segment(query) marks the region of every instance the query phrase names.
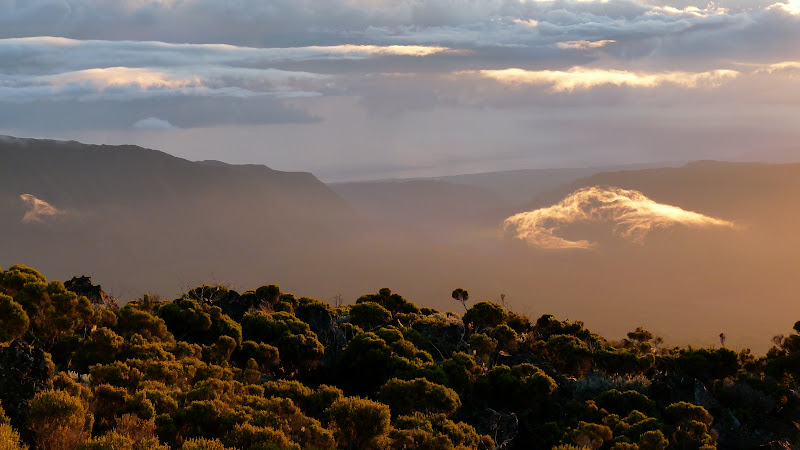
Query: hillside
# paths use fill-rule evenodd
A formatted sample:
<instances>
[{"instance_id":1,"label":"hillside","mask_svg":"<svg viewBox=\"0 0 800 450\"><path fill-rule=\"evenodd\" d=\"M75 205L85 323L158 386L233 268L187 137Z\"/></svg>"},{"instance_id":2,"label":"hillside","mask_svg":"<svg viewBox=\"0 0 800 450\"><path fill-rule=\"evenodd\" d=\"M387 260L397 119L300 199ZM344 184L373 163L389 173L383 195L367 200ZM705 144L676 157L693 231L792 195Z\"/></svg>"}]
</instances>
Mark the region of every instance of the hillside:
<instances>
[{"instance_id":1,"label":"hillside","mask_svg":"<svg viewBox=\"0 0 800 450\"><path fill-rule=\"evenodd\" d=\"M794 269L800 262L800 239L796 231L800 168L796 165L740 164L705 161L675 168L643 169L598 173L545 193L530 192L528 206L513 208L491 189L434 180L417 180L325 186L309 174L283 173L260 166L233 166L217 161L191 162L137 147L112 147L7 138L2 144L3 159L14 163L0 166L1 227L5 236L0 268L20 263L39 267L61 280L88 273L101 280L110 294L122 298L138 296L150 289L167 296L179 295L198 283L212 281L233 287L248 286L267 278L296 293L324 299L357 297L363 286L390 286L431 307L456 310L448 294L457 286L468 287L476 298L497 300L502 293L518 312L586 318L587 325L610 337L622 337L631 323L646 326L676 345L712 345L724 331L730 346L764 352L775 332L789 332L782 318L800 316L800 307L795 300L800 284ZM516 213L553 205L578 188L599 185L633 189L656 201L734 223L732 228L656 227L637 243L622 236L612 223L576 223L558 231L566 238L594 242L592 249L553 250L534 247L503 232L503 220ZM55 214L33 199L21 200L21 194L30 194L58 210Z\"/></svg>"},{"instance_id":2,"label":"hillside","mask_svg":"<svg viewBox=\"0 0 800 450\"><path fill-rule=\"evenodd\" d=\"M106 276L117 289L135 289L147 280L154 283L153 287L174 293L183 278L210 276L222 262L222 267L263 273L291 254L333 239L354 223L355 213L344 201L311 174L280 172L261 166L237 166L209 162L197 163L173 157L161 152L133 146L99 146L68 142L5 138L0 141L0 202L7 213L0 219L4 232L14 237L5 248L0 264L26 261L67 277L75 270ZM19 199L26 193L53 207L57 212L23 221L32 206ZM261 260L248 270L236 263L244 258L252 265L252 261ZM67 258L74 260L69 266L63 263Z\"/></svg>"}]
</instances>

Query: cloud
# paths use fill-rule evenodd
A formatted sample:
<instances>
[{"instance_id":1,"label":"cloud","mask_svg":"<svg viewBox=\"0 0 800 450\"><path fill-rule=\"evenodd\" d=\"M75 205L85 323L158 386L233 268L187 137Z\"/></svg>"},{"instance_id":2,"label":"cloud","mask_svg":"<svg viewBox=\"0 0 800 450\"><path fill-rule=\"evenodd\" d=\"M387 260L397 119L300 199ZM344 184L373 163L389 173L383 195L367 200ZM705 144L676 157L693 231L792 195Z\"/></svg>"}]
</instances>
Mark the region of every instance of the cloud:
<instances>
[{"instance_id":1,"label":"cloud","mask_svg":"<svg viewBox=\"0 0 800 450\"><path fill-rule=\"evenodd\" d=\"M761 66L756 72L765 72L770 73L786 71L787 72L800 70L800 61L786 61L778 63L770 64Z\"/></svg>"},{"instance_id":2,"label":"cloud","mask_svg":"<svg viewBox=\"0 0 800 450\"><path fill-rule=\"evenodd\" d=\"M534 28L538 26L539 24L538 20L532 19L527 19L527 20L515 18L511 20L512 23L526 27L530 28Z\"/></svg>"},{"instance_id":3,"label":"cloud","mask_svg":"<svg viewBox=\"0 0 800 450\"><path fill-rule=\"evenodd\" d=\"M0 102L68 101L129 100L168 96L237 97L272 96L278 98L292 98L313 96L336 89L335 79L327 74L279 68L283 65L315 60L326 61L335 60L354 61L376 57L424 57L450 50L442 46L390 45L348 45L281 48L256 48L217 44L173 44L161 42L109 41L94 40L88 41L44 36L0 40Z\"/></svg>"},{"instance_id":4,"label":"cloud","mask_svg":"<svg viewBox=\"0 0 800 450\"><path fill-rule=\"evenodd\" d=\"M739 73L732 70L717 70L697 73L681 72L637 72L621 70L588 68L576 66L566 71L541 70L533 71L516 68L497 70L463 71L457 74L470 75L477 74L478 76L516 87L527 85L547 85L554 92L572 91L578 89L589 89L604 85L624 86L640 88L653 88L661 85L668 84L690 89L702 86L719 86L724 79L735 78Z\"/></svg>"},{"instance_id":5,"label":"cloud","mask_svg":"<svg viewBox=\"0 0 800 450\"><path fill-rule=\"evenodd\" d=\"M221 2L217 0L170 1L124 0L113 2L101 0L40 0L36 2L0 2L0 37L55 35L79 39L94 39L139 41L154 39L167 42L218 43L257 47L276 47L351 44L457 44L472 47L530 45L552 45L559 41L598 40L610 39L624 41L675 36L684 41L684 34L711 28L742 29L742 25L754 24L763 28L764 24L756 23L764 12L789 15L795 10L796 0L772 6L752 4L729 9L713 5L679 7L649 4L630 0L586 1L565 0L553 1L491 0L476 2L441 0L356 1L352 0L307 1L288 0Z\"/></svg>"},{"instance_id":6,"label":"cloud","mask_svg":"<svg viewBox=\"0 0 800 450\"><path fill-rule=\"evenodd\" d=\"M595 243L585 240L571 241L556 235L566 226L578 223L590 223L611 222L617 234L634 242L642 243L649 232L655 229L673 227L678 225L695 228L714 227L734 227L733 223L669 205L657 203L638 191L615 188L592 187L579 190L571 194L556 205L514 215L504 221L505 230L514 236L534 246L550 249L588 249L594 247Z\"/></svg>"},{"instance_id":7,"label":"cloud","mask_svg":"<svg viewBox=\"0 0 800 450\"><path fill-rule=\"evenodd\" d=\"M772 5L767 8L769 9L781 11L795 16L800 16L800 0L790 0L786 2L779 2Z\"/></svg>"},{"instance_id":8,"label":"cloud","mask_svg":"<svg viewBox=\"0 0 800 450\"><path fill-rule=\"evenodd\" d=\"M402 57L423 57L451 51L448 47L415 45L356 45L350 44L326 46L320 45L301 47L260 48L222 44L179 44L155 41L139 41L79 40L48 36L0 39L0 68L19 73L60 72L120 66L131 67L225 66L262 68L287 63L318 60L357 60L379 57L395 56Z\"/></svg>"},{"instance_id":9,"label":"cloud","mask_svg":"<svg viewBox=\"0 0 800 450\"><path fill-rule=\"evenodd\" d=\"M22 220L23 223L39 223L44 222L45 219L61 215L62 211L59 210L43 200L37 198L30 194L24 194L19 197L26 205L27 210Z\"/></svg>"},{"instance_id":10,"label":"cloud","mask_svg":"<svg viewBox=\"0 0 800 450\"><path fill-rule=\"evenodd\" d=\"M586 50L600 48L617 41L613 40L602 40L594 41L580 40L575 41L568 41L558 42L556 46L561 49L565 49Z\"/></svg>"},{"instance_id":11,"label":"cloud","mask_svg":"<svg viewBox=\"0 0 800 450\"><path fill-rule=\"evenodd\" d=\"M744 146L789 148L796 139L789 125L771 119L792 114L769 107L799 105L788 67L754 75L756 64L796 60L800 31L800 16L793 14L794 1L771 7L777 0L727 0L722 7L699 0L611 0L607 1L455 0L188 0L39 0L27 2L0 0L0 39L0 69L0 132L104 142L146 139L149 145L180 152L176 135L193 136L187 148L195 148L216 133L238 133L238 128L277 124L302 124L294 137L325 136L314 148L345 147L353 158L334 162L352 166L379 147L375 154L401 165L415 159L436 151L444 162L463 156L468 143L478 147L473 136L465 137L463 130L484 126L493 139L479 142L484 163L503 158L530 165L569 165L577 153L601 162L609 154L636 161L697 153L735 156ZM359 141L358 136L388 117L399 132L392 146L379 136ZM180 129L170 133L136 133L131 125L149 116L163 120ZM248 161L272 163L272 158L298 146L288 139L285 144L260 148ZM443 131L434 127L446 117L465 121ZM335 133L347 119L357 125L347 137ZM339 101L356 105L346 113L326 108ZM663 137L657 143L627 138L649 133ZM556 135L550 117L572 128ZM648 121L637 131L620 125L634 120ZM712 150L708 144L721 139L736 145ZM303 169L313 157L296 158L291 167ZM342 117L330 135L321 124ZM594 130L591 141L573 128ZM294 127L268 126L270 133ZM743 130L758 130L742 141Z\"/></svg>"},{"instance_id":12,"label":"cloud","mask_svg":"<svg viewBox=\"0 0 800 450\"><path fill-rule=\"evenodd\" d=\"M134 123L133 126L134 129L145 130L171 130L176 128L169 122L155 117L147 117L149 118L142 119Z\"/></svg>"},{"instance_id":13,"label":"cloud","mask_svg":"<svg viewBox=\"0 0 800 450\"><path fill-rule=\"evenodd\" d=\"M192 66L194 67L162 68L109 67L42 75L0 75L0 102L30 102L40 100L56 101L73 100L87 101L100 100L127 100L165 96L238 97L242 98L267 95L285 98L319 95L315 90L327 83L325 75L304 72L219 66Z\"/></svg>"}]
</instances>

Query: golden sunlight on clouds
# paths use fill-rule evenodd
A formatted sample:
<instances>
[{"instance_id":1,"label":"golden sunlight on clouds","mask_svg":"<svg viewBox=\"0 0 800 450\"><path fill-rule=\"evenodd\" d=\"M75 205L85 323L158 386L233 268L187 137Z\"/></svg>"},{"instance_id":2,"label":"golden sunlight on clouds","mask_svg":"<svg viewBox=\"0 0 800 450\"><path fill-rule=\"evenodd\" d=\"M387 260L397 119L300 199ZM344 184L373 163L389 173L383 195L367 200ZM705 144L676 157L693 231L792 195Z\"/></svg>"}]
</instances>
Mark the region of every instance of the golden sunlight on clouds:
<instances>
[{"instance_id":1,"label":"golden sunlight on clouds","mask_svg":"<svg viewBox=\"0 0 800 450\"><path fill-rule=\"evenodd\" d=\"M792 15L800 16L800 0L790 0L786 2L775 3L767 8L769 9L777 9Z\"/></svg>"},{"instance_id":2,"label":"golden sunlight on clouds","mask_svg":"<svg viewBox=\"0 0 800 450\"><path fill-rule=\"evenodd\" d=\"M197 86L202 84L198 77L176 77L167 73L143 68L115 67L82 70L47 76L41 78L47 81L56 89L62 89L70 85L89 85L100 91L110 88L130 86L145 90L150 89L174 89Z\"/></svg>"},{"instance_id":3,"label":"golden sunlight on clouds","mask_svg":"<svg viewBox=\"0 0 800 450\"><path fill-rule=\"evenodd\" d=\"M561 49L571 49L584 50L598 48L603 47L609 44L617 42L614 40L602 40L596 41L579 40L575 41L567 41L559 42L555 45Z\"/></svg>"},{"instance_id":4,"label":"golden sunlight on clouds","mask_svg":"<svg viewBox=\"0 0 800 450\"><path fill-rule=\"evenodd\" d=\"M800 70L800 61L784 61L784 62L772 64L765 66L758 70L758 72L763 72L772 73L782 71L793 71Z\"/></svg>"},{"instance_id":5,"label":"golden sunlight on clouds","mask_svg":"<svg viewBox=\"0 0 800 450\"><path fill-rule=\"evenodd\" d=\"M538 20L533 19L529 19L525 20L516 18L518 19L512 19L512 23L530 28L534 28L538 26L539 24Z\"/></svg>"},{"instance_id":6,"label":"golden sunlight on clouds","mask_svg":"<svg viewBox=\"0 0 800 450\"><path fill-rule=\"evenodd\" d=\"M690 16L696 18L707 18L716 15L723 15L728 13L728 9L725 8L711 2L710 2L706 8L702 9L695 6L688 6L684 8L678 8L671 6L652 6L652 9L645 14L645 16L655 16L660 14L676 16Z\"/></svg>"},{"instance_id":7,"label":"golden sunlight on clouds","mask_svg":"<svg viewBox=\"0 0 800 450\"><path fill-rule=\"evenodd\" d=\"M642 243L649 232L657 228L666 228L680 225L697 228L706 227L719 227L734 228L733 223L669 205L657 203L638 191L615 188L590 187L579 190L571 194L556 205L514 215L504 220L504 229L515 237L537 247L549 249L589 249L596 245L588 240L571 241L555 235L558 231L571 224L609 222L613 224L615 233L634 242Z\"/></svg>"},{"instance_id":8,"label":"golden sunlight on clouds","mask_svg":"<svg viewBox=\"0 0 800 450\"><path fill-rule=\"evenodd\" d=\"M63 213L45 201L41 200L30 194L24 194L19 197L26 205L27 210L22 220L23 223L38 223L43 222L46 217L53 217Z\"/></svg>"},{"instance_id":9,"label":"golden sunlight on clouds","mask_svg":"<svg viewBox=\"0 0 800 450\"><path fill-rule=\"evenodd\" d=\"M405 45L390 45L386 46L368 45L359 45L345 44L347 45L329 46L321 46L301 47L301 49L306 49L319 51L334 54L357 55L382 55L405 56L427 56L451 50L447 47L431 46Z\"/></svg>"},{"instance_id":10,"label":"golden sunlight on clouds","mask_svg":"<svg viewBox=\"0 0 800 450\"><path fill-rule=\"evenodd\" d=\"M553 71L549 70L531 71L515 68L495 70L465 71L460 74L477 74L482 77L494 80L501 83L519 87L525 85L549 85L552 91L557 92L572 91L576 89L589 89L599 86L606 85L625 86L643 88L650 88L666 84L687 88L696 88L702 86L718 87L724 80L738 76L739 72L731 70L717 70L697 73L683 72L659 72L653 73L589 68L577 66L565 71Z\"/></svg>"}]
</instances>

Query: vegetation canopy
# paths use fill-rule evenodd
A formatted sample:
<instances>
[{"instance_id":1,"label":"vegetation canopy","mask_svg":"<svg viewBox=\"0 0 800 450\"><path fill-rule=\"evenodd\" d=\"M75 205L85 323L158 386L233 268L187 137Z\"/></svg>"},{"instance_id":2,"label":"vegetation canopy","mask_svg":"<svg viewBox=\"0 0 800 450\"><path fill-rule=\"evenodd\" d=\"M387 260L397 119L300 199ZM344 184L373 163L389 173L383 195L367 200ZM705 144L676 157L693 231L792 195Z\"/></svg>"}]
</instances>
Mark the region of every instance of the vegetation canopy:
<instances>
[{"instance_id":1,"label":"vegetation canopy","mask_svg":"<svg viewBox=\"0 0 800 450\"><path fill-rule=\"evenodd\" d=\"M629 449L798 448L800 435L796 422L800 411L800 321L790 336L775 336L773 348L764 356L723 348L672 348L640 326L616 342L586 329L582 323L545 315L534 320L491 301L477 301L467 308L468 292L458 287L451 296L465 307L463 316L418 306L387 288L335 307L314 299L293 297L272 283L241 294L225 287L203 285L170 302L151 296L131 300L121 308L113 302L91 300L25 266L14 265L0 274L0 449L468 449Z\"/></svg>"}]
</instances>

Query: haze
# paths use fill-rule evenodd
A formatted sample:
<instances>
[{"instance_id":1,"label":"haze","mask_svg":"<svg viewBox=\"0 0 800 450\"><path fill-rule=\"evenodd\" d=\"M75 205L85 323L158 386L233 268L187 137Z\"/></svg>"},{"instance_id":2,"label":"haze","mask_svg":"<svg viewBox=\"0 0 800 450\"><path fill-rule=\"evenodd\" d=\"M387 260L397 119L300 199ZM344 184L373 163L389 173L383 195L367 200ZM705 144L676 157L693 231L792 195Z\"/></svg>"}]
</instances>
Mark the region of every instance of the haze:
<instances>
[{"instance_id":1,"label":"haze","mask_svg":"<svg viewBox=\"0 0 800 450\"><path fill-rule=\"evenodd\" d=\"M546 313L585 321L588 327L615 338L641 324L675 344L713 345L724 331L731 346L767 350L772 335L788 331L800 317L797 222L800 126L800 1L699 1L357 0L120 0L42 0L26 2L0 0L0 136L0 177L1 234L5 236L0 268L23 262L58 280L86 273L124 301L152 290L168 297L203 282L222 282L241 290L277 282L285 291L329 300L340 293L346 301L386 286L419 304L456 310L449 293L456 287L469 289L474 300L506 298L513 309L535 316Z\"/></svg>"}]
</instances>

